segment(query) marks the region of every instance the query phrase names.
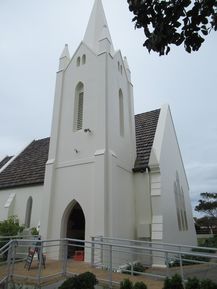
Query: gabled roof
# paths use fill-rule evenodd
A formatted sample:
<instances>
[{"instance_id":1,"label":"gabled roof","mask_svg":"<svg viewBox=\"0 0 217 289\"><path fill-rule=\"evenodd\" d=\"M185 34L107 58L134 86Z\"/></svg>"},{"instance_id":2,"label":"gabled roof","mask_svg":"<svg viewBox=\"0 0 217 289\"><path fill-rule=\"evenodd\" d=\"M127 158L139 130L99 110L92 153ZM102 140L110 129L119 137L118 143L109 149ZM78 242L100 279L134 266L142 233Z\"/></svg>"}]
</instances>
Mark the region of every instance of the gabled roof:
<instances>
[{"instance_id":1,"label":"gabled roof","mask_svg":"<svg viewBox=\"0 0 217 289\"><path fill-rule=\"evenodd\" d=\"M23 152L18 155L0 174L0 189L10 188L23 186L34 185L39 185L44 183L45 170L45 166L48 159L49 144L50 138L47 138L39 140L34 140L30 145L25 148ZM151 150L153 143L156 131L160 110L160 109L136 115L135 118L136 138L136 142L137 156L133 170L135 172L144 171L148 166ZM0 164L1 169L1 164L4 160Z\"/></svg>"},{"instance_id":2,"label":"gabled roof","mask_svg":"<svg viewBox=\"0 0 217 289\"><path fill-rule=\"evenodd\" d=\"M153 144L157 126L158 121L160 112L160 108L152 111L136 115L135 118L136 141L137 159L136 157L135 165L133 171L135 172L139 171L143 171L148 167L151 151Z\"/></svg>"},{"instance_id":3,"label":"gabled roof","mask_svg":"<svg viewBox=\"0 0 217 289\"><path fill-rule=\"evenodd\" d=\"M14 156L7 156L2 160L0 162L0 170L10 159Z\"/></svg>"},{"instance_id":4,"label":"gabled roof","mask_svg":"<svg viewBox=\"0 0 217 289\"><path fill-rule=\"evenodd\" d=\"M48 158L49 142L50 138L46 138L39 140L35 140L26 147L24 151L19 154L0 174L0 189L16 187L22 186L44 184L45 166Z\"/></svg>"}]
</instances>

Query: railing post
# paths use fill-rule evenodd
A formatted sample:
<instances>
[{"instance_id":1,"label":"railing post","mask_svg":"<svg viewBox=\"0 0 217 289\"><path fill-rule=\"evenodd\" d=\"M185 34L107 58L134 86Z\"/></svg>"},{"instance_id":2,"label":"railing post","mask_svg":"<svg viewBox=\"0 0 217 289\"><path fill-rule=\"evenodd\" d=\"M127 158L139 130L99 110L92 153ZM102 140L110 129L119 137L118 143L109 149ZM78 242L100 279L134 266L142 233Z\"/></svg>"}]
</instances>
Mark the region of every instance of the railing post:
<instances>
[{"instance_id":1,"label":"railing post","mask_svg":"<svg viewBox=\"0 0 217 289\"><path fill-rule=\"evenodd\" d=\"M16 248L18 244L18 242L14 240L12 243L12 254L11 256L12 260L11 271L11 275L12 277L14 273L14 269L16 257Z\"/></svg>"},{"instance_id":2,"label":"railing post","mask_svg":"<svg viewBox=\"0 0 217 289\"><path fill-rule=\"evenodd\" d=\"M112 288L112 267L113 269L112 262L113 264L112 257L112 245L109 245L109 287Z\"/></svg>"},{"instance_id":3,"label":"railing post","mask_svg":"<svg viewBox=\"0 0 217 289\"><path fill-rule=\"evenodd\" d=\"M185 288L184 274L183 267L182 256L181 251L179 255L180 265L180 273L182 280L183 287Z\"/></svg>"},{"instance_id":4,"label":"railing post","mask_svg":"<svg viewBox=\"0 0 217 289\"><path fill-rule=\"evenodd\" d=\"M66 276L67 274L67 266L68 250L68 240L64 240L63 243L63 273L62 271L63 276Z\"/></svg>"},{"instance_id":5,"label":"railing post","mask_svg":"<svg viewBox=\"0 0 217 289\"><path fill-rule=\"evenodd\" d=\"M37 246L38 244L38 260L39 258L38 262L39 260L38 276L38 286L40 286L41 270L43 259L43 241L38 241L37 244L38 242Z\"/></svg>"},{"instance_id":6,"label":"railing post","mask_svg":"<svg viewBox=\"0 0 217 289\"><path fill-rule=\"evenodd\" d=\"M95 245L94 240L95 242L95 237L91 237L91 243L92 241L91 246L91 266L93 267L94 266L94 262L95 250Z\"/></svg>"},{"instance_id":7,"label":"railing post","mask_svg":"<svg viewBox=\"0 0 217 289\"><path fill-rule=\"evenodd\" d=\"M101 244L100 247L100 259L102 266L103 264L103 236L100 236L100 240Z\"/></svg>"},{"instance_id":8,"label":"railing post","mask_svg":"<svg viewBox=\"0 0 217 289\"><path fill-rule=\"evenodd\" d=\"M9 247L8 250L7 261L8 271L8 275L7 273L8 280L11 279L11 268L12 254L13 246L13 242L10 241Z\"/></svg>"},{"instance_id":9,"label":"railing post","mask_svg":"<svg viewBox=\"0 0 217 289\"><path fill-rule=\"evenodd\" d=\"M133 267L133 262L130 262L131 270L131 276L133 276L133 270L134 272Z\"/></svg>"},{"instance_id":10,"label":"railing post","mask_svg":"<svg viewBox=\"0 0 217 289\"><path fill-rule=\"evenodd\" d=\"M167 277L169 277L169 263L168 256L168 252L165 252L165 261L167 269Z\"/></svg>"}]
</instances>

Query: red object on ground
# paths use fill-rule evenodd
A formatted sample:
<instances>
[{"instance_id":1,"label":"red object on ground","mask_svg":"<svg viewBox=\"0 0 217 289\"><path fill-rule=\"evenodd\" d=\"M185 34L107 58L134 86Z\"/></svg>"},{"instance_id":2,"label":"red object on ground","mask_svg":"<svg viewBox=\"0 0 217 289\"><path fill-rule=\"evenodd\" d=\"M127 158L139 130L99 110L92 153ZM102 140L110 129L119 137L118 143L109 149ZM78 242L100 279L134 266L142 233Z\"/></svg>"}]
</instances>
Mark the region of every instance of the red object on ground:
<instances>
[{"instance_id":1,"label":"red object on ground","mask_svg":"<svg viewBox=\"0 0 217 289\"><path fill-rule=\"evenodd\" d=\"M76 251L75 252L75 253L73 257L74 260L77 261L84 261L84 251L82 250L78 250Z\"/></svg>"}]
</instances>

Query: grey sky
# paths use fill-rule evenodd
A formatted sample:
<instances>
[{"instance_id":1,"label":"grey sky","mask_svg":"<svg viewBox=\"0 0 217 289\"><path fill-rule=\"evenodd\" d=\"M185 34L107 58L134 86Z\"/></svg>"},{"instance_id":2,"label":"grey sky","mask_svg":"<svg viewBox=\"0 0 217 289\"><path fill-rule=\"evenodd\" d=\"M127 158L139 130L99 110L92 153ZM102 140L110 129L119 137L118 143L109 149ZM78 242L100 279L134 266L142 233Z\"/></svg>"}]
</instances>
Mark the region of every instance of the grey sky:
<instances>
[{"instance_id":1,"label":"grey sky","mask_svg":"<svg viewBox=\"0 0 217 289\"><path fill-rule=\"evenodd\" d=\"M18 153L31 140L45 137L50 135L50 131L55 83L55 74L58 64L58 60L65 43L69 44L70 53L73 54L83 37L94 0L0 0L0 155L0 159L7 155ZM163 103L169 103L170 105L188 177L193 205L202 191L217 191L217 125L216 74L217 60L216 56L217 40L217 33L212 32L208 37L199 52L190 55L185 52L183 48L173 48L169 56L160 57L156 54L149 54L142 46L144 39L142 30L134 30L134 26L131 20L133 16L128 9L127 0L103 0L104 7L115 49L121 49L123 56L127 56L132 74L132 80L134 85L135 113L139 113L160 107Z\"/></svg>"}]
</instances>

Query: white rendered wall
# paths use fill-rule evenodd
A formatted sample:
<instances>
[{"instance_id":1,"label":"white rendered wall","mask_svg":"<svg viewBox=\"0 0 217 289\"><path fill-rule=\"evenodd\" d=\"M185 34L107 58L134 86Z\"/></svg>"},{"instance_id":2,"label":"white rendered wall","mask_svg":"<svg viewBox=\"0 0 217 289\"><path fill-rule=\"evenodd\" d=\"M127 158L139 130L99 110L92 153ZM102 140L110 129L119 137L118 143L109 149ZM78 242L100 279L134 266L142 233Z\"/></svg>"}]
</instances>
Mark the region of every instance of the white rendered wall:
<instances>
[{"instance_id":1,"label":"white rendered wall","mask_svg":"<svg viewBox=\"0 0 217 289\"><path fill-rule=\"evenodd\" d=\"M0 221L7 219L8 216L6 210L4 206L11 193L15 193L15 199L13 209L13 211L9 214L17 216L21 225L25 223L26 206L28 198L32 197L33 201L32 206L32 210L30 227L37 227L39 223L41 210L40 211L41 205L41 198L44 192L43 187L44 186L30 186L28 187L17 188L15 189L0 190Z\"/></svg>"},{"instance_id":2,"label":"white rendered wall","mask_svg":"<svg viewBox=\"0 0 217 289\"><path fill-rule=\"evenodd\" d=\"M152 197L152 204L155 227L162 227L162 241L165 242L187 244L192 245L196 245L196 235L193 220L191 204L189 194L189 189L180 151L174 127L169 107L165 105L161 110L155 139L151 159L154 164L154 154L159 163L159 183L158 190L156 190ZM176 180L176 172L178 172L180 183L183 189L184 193L188 225L188 230L184 231L180 231L178 227L177 213L176 209L174 187L174 183Z\"/></svg>"},{"instance_id":3,"label":"white rendered wall","mask_svg":"<svg viewBox=\"0 0 217 289\"><path fill-rule=\"evenodd\" d=\"M54 238L65 237L62 220L65 210L72 201L76 200L81 205L86 219L85 238L89 239L91 235L124 236L128 238L135 238L135 197L133 191L133 182L132 169L135 159L135 129L132 115L133 111L132 98L132 86L128 80L120 52L113 58L107 51L97 56L83 42L64 71L58 73L56 92L56 98L54 110L55 119L52 127L50 153L46 171L45 185L46 195L43 201L44 210L47 220L47 224L43 225L42 233L44 238ZM75 88L80 81L84 86L84 96L83 129L78 131L73 131ZM119 89L122 89L124 100L124 114L125 132L122 138L119 133ZM86 55L86 64L77 66L77 58ZM122 75L118 68L118 59L122 65ZM84 132L85 128L92 132ZM121 220L118 224L117 219Z\"/></svg>"}]
</instances>

